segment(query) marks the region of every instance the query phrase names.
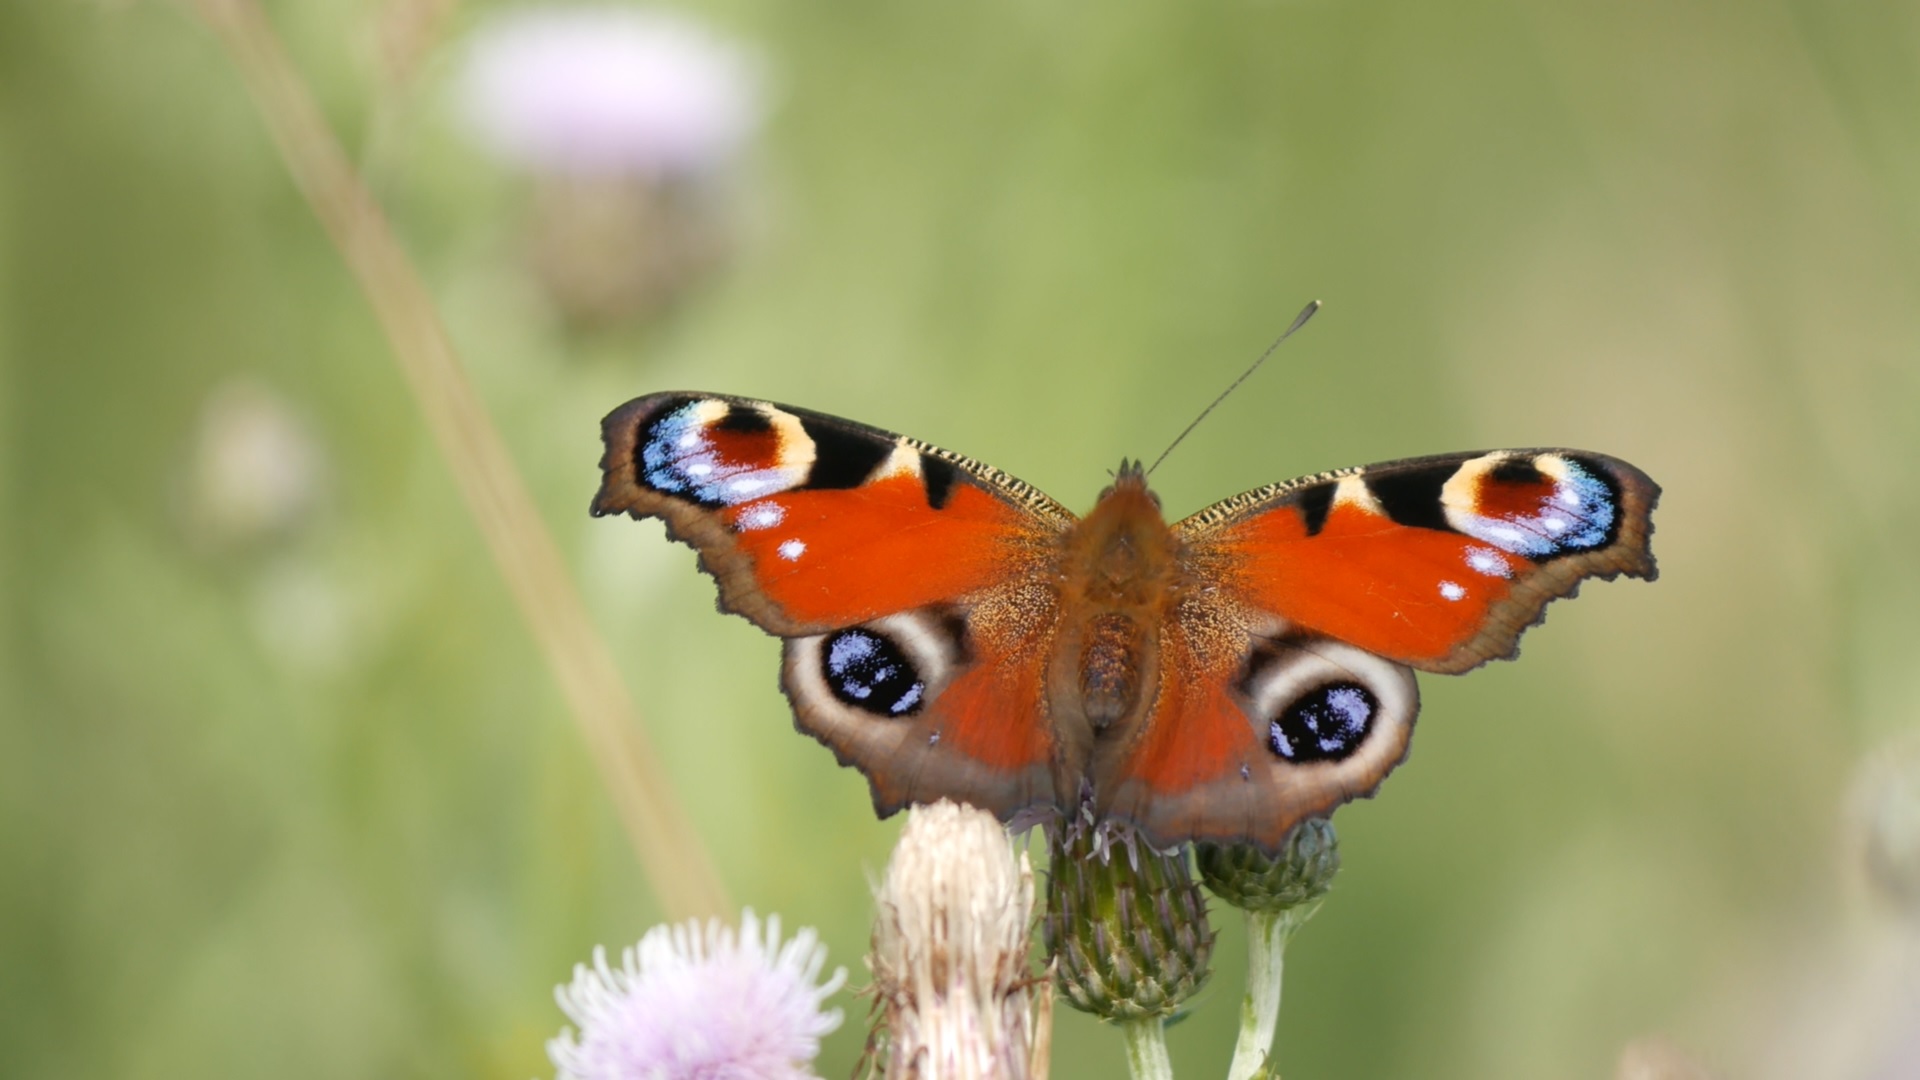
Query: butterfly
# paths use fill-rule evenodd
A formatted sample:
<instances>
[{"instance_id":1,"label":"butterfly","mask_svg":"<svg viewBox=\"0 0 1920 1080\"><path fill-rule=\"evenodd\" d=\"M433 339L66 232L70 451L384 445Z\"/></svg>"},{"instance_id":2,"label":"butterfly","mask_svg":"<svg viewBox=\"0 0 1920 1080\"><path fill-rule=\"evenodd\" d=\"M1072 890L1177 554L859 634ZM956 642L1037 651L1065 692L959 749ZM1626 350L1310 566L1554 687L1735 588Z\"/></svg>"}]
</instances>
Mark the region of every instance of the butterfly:
<instances>
[{"instance_id":1,"label":"butterfly","mask_svg":"<svg viewBox=\"0 0 1920 1080\"><path fill-rule=\"evenodd\" d=\"M1084 518L1004 471L911 438L805 409L712 393L668 392L634 399L605 417L603 479L591 512L661 519L719 585L719 605L784 640L781 681L799 727L867 776L880 815L947 796L1011 819L1054 812L1128 823L1163 850L1188 841L1247 842L1274 853L1295 825L1372 791L1407 754L1419 700L1414 672L1458 673L1517 653L1518 637L1586 577L1656 577L1649 541L1659 487L1636 467L1608 455L1564 449L1494 450L1416 458L1313 475L1244 492L1169 524L1139 462L1125 462Z\"/></svg>"}]
</instances>

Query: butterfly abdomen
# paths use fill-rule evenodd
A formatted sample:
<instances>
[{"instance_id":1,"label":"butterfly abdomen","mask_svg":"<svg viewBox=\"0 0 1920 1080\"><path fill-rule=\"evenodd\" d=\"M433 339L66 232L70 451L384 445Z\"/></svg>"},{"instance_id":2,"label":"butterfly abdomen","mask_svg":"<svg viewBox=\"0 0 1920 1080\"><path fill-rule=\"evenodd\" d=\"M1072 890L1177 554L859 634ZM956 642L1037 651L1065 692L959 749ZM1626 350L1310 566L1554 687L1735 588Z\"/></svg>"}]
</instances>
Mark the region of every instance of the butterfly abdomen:
<instances>
[{"instance_id":1,"label":"butterfly abdomen","mask_svg":"<svg viewBox=\"0 0 1920 1080\"><path fill-rule=\"evenodd\" d=\"M1165 523L1158 504L1138 470L1124 468L1091 513L1062 536L1057 577L1061 594L1061 632L1055 642L1052 703L1055 723L1071 724L1083 737L1072 742L1123 741L1142 723L1156 698L1161 630L1182 593L1180 543Z\"/></svg>"}]
</instances>

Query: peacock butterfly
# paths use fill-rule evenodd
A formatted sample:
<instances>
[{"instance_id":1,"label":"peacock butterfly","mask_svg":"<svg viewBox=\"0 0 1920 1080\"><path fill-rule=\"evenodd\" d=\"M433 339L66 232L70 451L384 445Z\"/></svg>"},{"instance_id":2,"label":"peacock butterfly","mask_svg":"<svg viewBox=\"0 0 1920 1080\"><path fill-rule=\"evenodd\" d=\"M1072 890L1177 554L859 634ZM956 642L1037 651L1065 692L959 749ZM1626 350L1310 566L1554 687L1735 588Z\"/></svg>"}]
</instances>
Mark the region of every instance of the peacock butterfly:
<instances>
[{"instance_id":1,"label":"peacock butterfly","mask_svg":"<svg viewBox=\"0 0 1920 1080\"><path fill-rule=\"evenodd\" d=\"M1516 653L1519 635L1586 577L1656 577L1648 539L1659 488L1636 467L1606 455L1557 448L1456 453L1324 473L1248 491L1168 525L1139 463L1126 461L1084 519L1030 485L977 461L893 433L803 409L718 394L675 392L638 397L604 419L603 481L591 512L661 518L719 585L719 605L785 640L781 682L800 728L867 775L879 814L949 796L1002 816L1083 809L1137 826L1156 847L1196 840L1253 843L1274 852L1298 822L1370 793L1406 755L1419 702L1413 670L1455 674Z\"/></svg>"}]
</instances>

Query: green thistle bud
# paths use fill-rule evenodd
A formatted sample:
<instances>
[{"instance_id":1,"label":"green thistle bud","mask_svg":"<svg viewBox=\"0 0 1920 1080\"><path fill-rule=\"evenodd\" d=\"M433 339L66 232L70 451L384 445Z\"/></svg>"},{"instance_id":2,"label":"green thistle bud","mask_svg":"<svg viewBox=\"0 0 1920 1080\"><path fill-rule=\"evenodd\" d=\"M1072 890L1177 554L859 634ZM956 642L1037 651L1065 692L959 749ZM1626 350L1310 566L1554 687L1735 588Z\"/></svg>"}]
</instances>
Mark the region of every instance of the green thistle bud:
<instances>
[{"instance_id":1,"label":"green thistle bud","mask_svg":"<svg viewBox=\"0 0 1920 1080\"><path fill-rule=\"evenodd\" d=\"M1316 818L1302 822L1289 835L1277 856L1269 857L1251 844L1222 845L1205 842L1196 846L1196 863L1206 885L1214 894L1231 905L1248 911L1277 912L1316 903L1329 889L1340 864L1336 833L1328 820Z\"/></svg>"},{"instance_id":2,"label":"green thistle bud","mask_svg":"<svg viewBox=\"0 0 1920 1080\"><path fill-rule=\"evenodd\" d=\"M1155 1019L1170 1015L1206 982L1213 939L1204 896L1191 877L1184 847L1171 854L1155 853L1129 830L1115 825L1088 826L1079 822L1049 833L1051 864L1044 938L1059 990L1074 1007L1112 1021Z\"/></svg>"}]
</instances>

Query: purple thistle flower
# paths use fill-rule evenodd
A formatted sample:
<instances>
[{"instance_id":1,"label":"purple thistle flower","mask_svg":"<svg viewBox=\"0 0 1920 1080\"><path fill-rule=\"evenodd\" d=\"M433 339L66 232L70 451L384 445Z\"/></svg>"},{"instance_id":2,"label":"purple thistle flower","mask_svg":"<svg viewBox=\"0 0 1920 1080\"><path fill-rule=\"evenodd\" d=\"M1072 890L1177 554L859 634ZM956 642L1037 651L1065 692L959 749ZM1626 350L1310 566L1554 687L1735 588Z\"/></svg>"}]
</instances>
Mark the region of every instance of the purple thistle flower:
<instances>
[{"instance_id":1,"label":"purple thistle flower","mask_svg":"<svg viewBox=\"0 0 1920 1080\"><path fill-rule=\"evenodd\" d=\"M478 138L501 159L537 172L595 175L697 176L721 169L735 158L757 128L761 109L756 64L743 50L693 21L666 12L614 7L556 6L524 9L494 18L474 35L464 79L465 110Z\"/></svg>"},{"instance_id":2,"label":"purple thistle flower","mask_svg":"<svg viewBox=\"0 0 1920 1080\"><path fill-rule=\"evenodd\" d=\"M845 983L846 971L838 968L823 984L818 981L827 955L813 930L804 928L783 945L779 940L779 917L770 915L763 926L750 909L744 913L738 933L716 920L655 927L622 955L619 968L609 967L604 949L595 949L593 966L577 965L572 983L555 991L560 1007L581 1028L577 1037L569 1028L547 1046L561 1080L810 1080L821 1037L840 1026L840 1010L823 1011L822 1004Z\"/></svg>"}]
</instances>

